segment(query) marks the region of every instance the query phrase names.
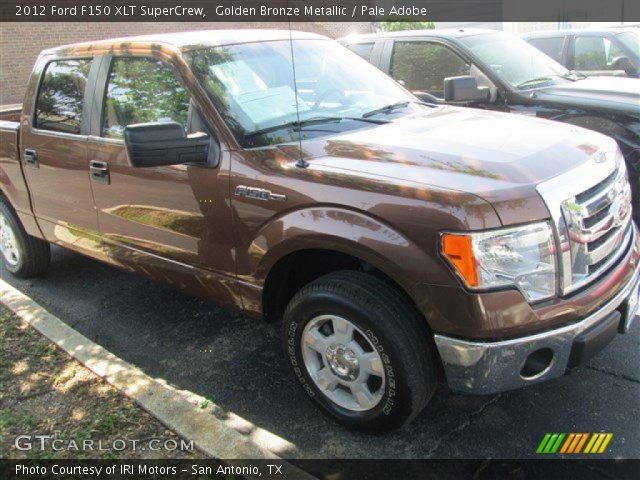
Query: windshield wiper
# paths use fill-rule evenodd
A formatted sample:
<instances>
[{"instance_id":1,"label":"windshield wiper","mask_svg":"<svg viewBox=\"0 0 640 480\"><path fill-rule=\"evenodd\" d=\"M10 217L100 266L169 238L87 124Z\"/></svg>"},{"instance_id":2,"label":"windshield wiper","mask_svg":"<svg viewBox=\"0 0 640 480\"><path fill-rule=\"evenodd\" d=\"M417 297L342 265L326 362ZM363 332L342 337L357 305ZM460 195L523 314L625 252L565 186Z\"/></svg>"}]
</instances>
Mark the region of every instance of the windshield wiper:
<instances>
[{"instance_id":1,"label":"windshield wiper","mask_svg":"<svg viewBox=\"0 0 640 480\"><path fill-rule=\"evenodd\" d=\"M538 77L533 79L527 80L516 85L516 88L520 88L525 86L527 85L546 82L552 81L554 77L557 77L557 75L553 75L555 76L548 76Z\"/></svg>"},{"instance_id":2,"label":"windshield wiper","mask_svg":"<svg viewBox=\"0 0 640 480\"><path fill-rule=\"evenodd\" d=\"M561 76L563 78L568 79L572 79L571 76L574 76L573 80L584 79L588 77L584 74L580 72L573 70L571 70Z\"/></svg>"},{"instance_id":3,"label":"windshield wiper","mask_svg":"<svg viewBox=\"0 0 640 480\"><path fill-rule=\"evenodd\" d=\"M292 129L295 131L300 131L303 127L311 125L327 123L336 123L345 120L350 120L371 123L378 124L389 123L385 120L369 119L358 117L317 117L304 120L297 120L256 130L245 134L245 137L251 137L285 129Z\"/></svg>"},{"instance_id":4,"label":"windshield wiper","mask_svg":"<svg viewBox=\"0 0 640 480\"><path fill-rule=\"evenodd\" d=\"M403 108L409 105L410 101L401 101L403 102L398 102L381 107L370 111L363 114L361 118L365 118L381 113L389 113L396 109Z\"/></svg>"}]
</instances>

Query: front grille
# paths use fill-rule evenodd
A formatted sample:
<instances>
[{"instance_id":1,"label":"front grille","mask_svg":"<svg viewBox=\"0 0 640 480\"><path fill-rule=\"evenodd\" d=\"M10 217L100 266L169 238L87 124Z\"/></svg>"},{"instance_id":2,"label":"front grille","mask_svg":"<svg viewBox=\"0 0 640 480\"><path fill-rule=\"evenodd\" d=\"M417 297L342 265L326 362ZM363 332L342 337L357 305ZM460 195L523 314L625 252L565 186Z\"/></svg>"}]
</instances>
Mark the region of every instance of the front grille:
<instances>
[{"instance_id":1,"label":"front grille","mask_svg":"<svg viewBox=\"0 0 640 480\"><path fill-rule=\"evenodd\" d=\"M565 263L563 294L569 293L593 281L615 262L625 251L632 239L631 206L631 191L623 161L616 169L603 180L598 182L593 186L562 202L561 206L562 218L565 227L570 261Z\"/></svg>"}]
</instances>

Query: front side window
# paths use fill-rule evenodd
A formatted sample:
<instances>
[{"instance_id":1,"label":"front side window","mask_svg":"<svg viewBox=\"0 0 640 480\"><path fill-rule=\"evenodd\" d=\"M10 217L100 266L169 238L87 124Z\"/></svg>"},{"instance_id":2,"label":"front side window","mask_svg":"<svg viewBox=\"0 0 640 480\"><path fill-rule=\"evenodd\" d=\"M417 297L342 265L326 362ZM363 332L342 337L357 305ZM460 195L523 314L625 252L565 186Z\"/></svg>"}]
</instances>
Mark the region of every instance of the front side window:
<instances>
[{"instance_id":1,"label":"front side window","mask_svg":"<svg viewBox=\"0 0 640 480\"><path fill-rule=\"evenodd\" d=\"M391 68L391 74L395 79L403 81L410 90L427 92L440 98L444 98L444 78L470 74L470 64L464 60L447 46L434 42L412 41L395 42L394 47Z\"/></svg>"},{"instance_id":2,"label":"front side window","mask_svg":"<svg viewBox=\"0 0 640 480\"><path fill-rule=\"evenodd\" d=\"M562 62L564 42L564 37L550 37L548 38L534 38L529 40L529 43L556 61L560 63Z\"/></svg>"},{"instance_id":3,"label":"front side window","mask_svg":"<svg viewBox=\"0 0 640 480\"><path fill-rule=\"evenodd\" d=\"M618 46L605 37L587 36L579 36L575 38L574 55L574 66L576 70L593 71L617 70L614 64L614 60L625 55Z\"/></svg>"},{"instance_id":4,"label":"front side window","mask_svg":"<svg viewBox=\"0 0 640 480\"><path fill-rule=\"evenodd\" d=\"M186 127L188 118L189 96L172 69L168 65L157 59L142 57L119 57L113 59L105 95L102 130L102 136L121 139L125 127L132 124L152 122L176 122Z\"/></svg>"},{"instance_id":5,"label":"front side window","mask_svg":"<svg viewBox=\"0 0 640 480\"><path fill-rule=\"evenodd\" d=\"M274 145L350 129L371 126L372 120L405 114L423 107L416 104L416 98L374 66L346 48L327 40L278 40L225 46L191 51L186 55L194 74L241 145L246 148ZM366 115L384 106L402 103L390 115L385 112Z\"/></svg>"},{"instance_id":6,"label":"front side window","mask_svg":"<svg viewBox=\"0 0 640 480\"><path fill-rule=\"evenodd\" d=\"M478 34L461 37L460 41L467 47L476 58L504 82L517 89L528 89L551 84L570 82L570 72L554 60L523 40L501 32Z\"/></svg>"},{"instance_id":7,"label":"front side window","mask_svg":"<svg viewBox=\"0 0 640 480\"><path fill-rule=\"evenodd\" d=\"M74 59L72 60L63 60L50 62L46 67L37 98L34 126L39 129L76 134L80 134L82 110L85 88L91 64L91 59Z\"/></svg>"}]
</instances>

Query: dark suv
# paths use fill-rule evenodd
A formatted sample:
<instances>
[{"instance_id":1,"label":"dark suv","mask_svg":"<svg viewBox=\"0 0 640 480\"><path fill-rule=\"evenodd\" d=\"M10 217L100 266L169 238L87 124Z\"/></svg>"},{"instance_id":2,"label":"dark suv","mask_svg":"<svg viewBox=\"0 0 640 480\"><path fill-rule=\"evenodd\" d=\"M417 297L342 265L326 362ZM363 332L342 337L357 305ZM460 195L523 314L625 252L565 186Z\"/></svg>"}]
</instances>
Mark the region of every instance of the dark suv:
<instances>
[{"instance_id":1,"label":"dark suv","mask_svg":"<svg viewBox=\"0 0 640 480\"><path fill-rule=\"evenodd\" d=\"M575 70L588 76L626 76L638 78L640 69L640 29L634 28L602 28L600 29L552 31L535 32L522 35L523 39L569 69Z\"/></svg>"},{"instance_id":2,"label":"dark suv","mask_svg":"<svg viewBox=\"0 0 640 480\"><path fill-rule=\"evenodd\" d=\"M633 192L634 216L636 223L640 222L640 107L640 83L637 79L606 77L589 78L567 69L522 40L510 34L489 30L460 29L456 30L429 30L394 32L348 37L340 41L404 85L422 100L429 103L462 105L554 120L580 126L606 134L617 140L628 166Z\"/></svg>"}]
</instances>

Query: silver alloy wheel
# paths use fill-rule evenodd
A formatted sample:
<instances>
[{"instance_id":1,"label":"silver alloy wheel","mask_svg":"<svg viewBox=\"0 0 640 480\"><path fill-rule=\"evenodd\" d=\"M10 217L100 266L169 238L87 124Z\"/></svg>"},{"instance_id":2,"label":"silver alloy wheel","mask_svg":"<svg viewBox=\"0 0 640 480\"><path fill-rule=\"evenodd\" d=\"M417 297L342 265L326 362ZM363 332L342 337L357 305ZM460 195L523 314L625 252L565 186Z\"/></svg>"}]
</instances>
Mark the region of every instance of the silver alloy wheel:
<instances>
[{"instance_id":1,"label":"silver alloy wheel","mask_svg":"<svg viewBox=\"0 0 640 480\"><path fill-rule=\"evenodd\" d=\"M0 212L0 251L9 265L16 266L20 260L20 253L18 249L15 235L11 226L3 214Z\"/></svg>"},{"instance_id":2,"label":"silver alloy wheel","mask_svg":"<svg viewBox=\"0 0 640 480\"><path fill-rule=\"evenodd\" d=\"M350 321L335 315L323 315L313 318L305 327L302 334L302 354L306 369L314 382L327 398L339 406L352 411L366 411L375 407L383 397L386 383L384 367L380 355L366 335Z\"/></svg>"}]
</instances>

